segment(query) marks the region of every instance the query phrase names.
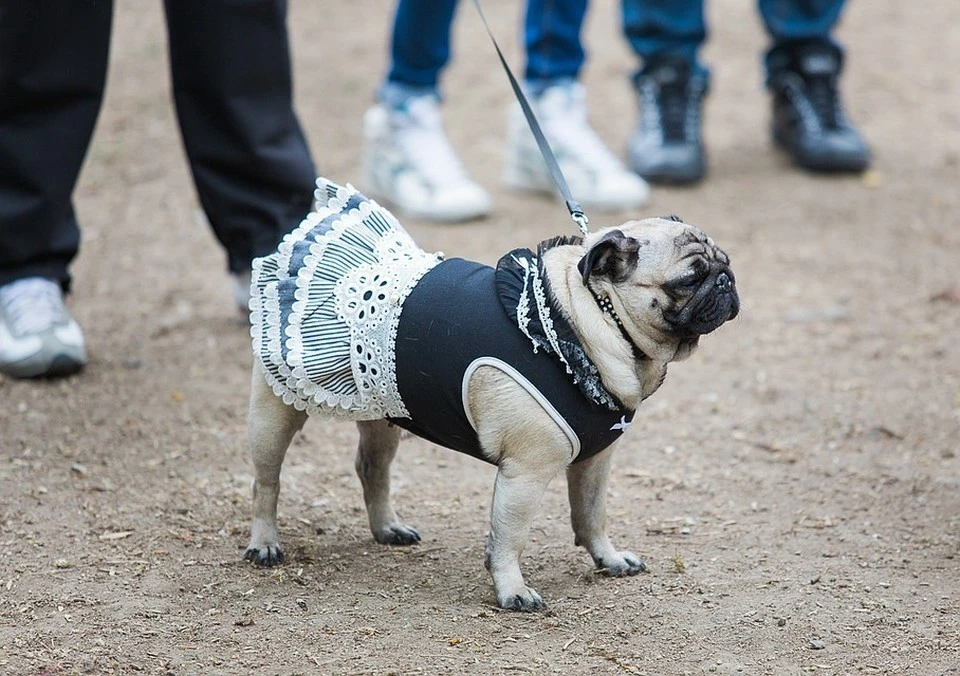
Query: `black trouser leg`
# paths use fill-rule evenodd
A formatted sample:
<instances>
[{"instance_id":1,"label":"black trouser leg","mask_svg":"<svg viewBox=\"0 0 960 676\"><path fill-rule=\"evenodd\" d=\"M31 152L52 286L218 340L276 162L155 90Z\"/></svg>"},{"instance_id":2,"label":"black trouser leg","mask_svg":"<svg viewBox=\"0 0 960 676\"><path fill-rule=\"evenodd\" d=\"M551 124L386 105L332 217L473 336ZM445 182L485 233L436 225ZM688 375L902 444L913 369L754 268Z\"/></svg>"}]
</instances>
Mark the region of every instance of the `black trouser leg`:
<instances>
[{"instance_id":1,"label":"black trouser leg","mask_svg":"<svg viewBox=\"0 0 960 676\"><path fill-rule=\"evenodd\" d=\"M292 107L292 80L286 24L287 0L165 0L175 102L188 157L202 205L219 241L227 248L229 269L235 273L249 268L252 258L272 252L284 234L295 228L310 209L315 171L306 142Z\"/></svg>"},{"instance_id":2,"label":"black trouser leg","mask_svg":"<svg viewBox=\"0 0 960 676\"><path fill-rule=\"evenodd\" d=\"M112 9L112 0L5 0L0 8L0 285L27 276L43 276L59 280L65 288L69 285L68 265L78 251L80 233L70 199L90 140L102 100L108 57Z\"/></svg>"}]
</instances>

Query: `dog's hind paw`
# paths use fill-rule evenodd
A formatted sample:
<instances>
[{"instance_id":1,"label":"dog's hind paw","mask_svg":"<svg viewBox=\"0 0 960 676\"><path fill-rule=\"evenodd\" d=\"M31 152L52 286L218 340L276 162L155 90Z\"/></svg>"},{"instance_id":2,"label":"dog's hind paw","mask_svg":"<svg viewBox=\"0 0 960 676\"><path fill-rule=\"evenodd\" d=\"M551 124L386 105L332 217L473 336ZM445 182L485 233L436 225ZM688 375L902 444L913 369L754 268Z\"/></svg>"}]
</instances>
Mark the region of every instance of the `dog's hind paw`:
<instances>
[{"instance_id":1,"label":"dog's hind paw","mask_svg":"<svg viewBox=\"0 0 960 676\"><path fill-rule=\"evenodd\" d=\"M403 524L395 523L373 532L374 537L377 542L381 544L394 545L402 546L416 544L421 541L421 537L416 528Z\"/></svg>"},{"instance_id":2,"label":"dog's hind paw","mask_svg":"<svg viewBox=\"0 0 960 676\"><path fill-rule=\"evenodd\" d=\"M633 576L648 570L644 561L631 552L627 551L619 551L615 556L595 560L595 563L600 572L610 577Z\"/></svg>"},{"instance_id":3,"label":"dog's hind paw","mask_svg":"<svg viewBox=\"0 0 960 676\"><path fill-rule=\"evenodd\" d=\"M505 610L510 610L520 612L530 612L546 610L547 604L535 590L529 587L524 587L523 591L515 594L509 594L502 598L498 598L498 605Z\"/></svg>"},{"instance_id":4,"label":"dog's hind paw","mask_svg":"<svg viewBox=\"0 0 960 676\"><path fill-rule=\"evenodd\" d=\"M250 561L259 566L270 567L280 564L284 561L284 554L279 545L271 545L261 548L251 546L246 549L244 555L245 560Z\"/></svg>"}]
</instances>

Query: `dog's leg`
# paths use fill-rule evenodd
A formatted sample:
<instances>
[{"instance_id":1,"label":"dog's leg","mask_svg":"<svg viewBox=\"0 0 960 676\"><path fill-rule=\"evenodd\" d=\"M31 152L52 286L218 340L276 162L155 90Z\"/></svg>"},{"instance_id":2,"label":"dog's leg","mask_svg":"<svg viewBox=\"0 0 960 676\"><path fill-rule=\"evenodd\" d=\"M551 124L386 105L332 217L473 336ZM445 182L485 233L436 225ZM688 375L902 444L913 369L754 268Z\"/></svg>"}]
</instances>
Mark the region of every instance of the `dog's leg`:
<instances>
[{"instance_id":1,"label":"dog's leg","mask_svg":"<svg viewBox=\"0 0 960 676\"><path fill-rule=\"evenodd\" d=\"M521 611L532 611L547 607L539 593L525 584L519 562L529 535L532 522L548 483L568 464L572 451L571 443L558 425L523 387L500 369L482 365L471 377L469 385L469 408L485 456L500 467L495 482L491 513L491 530L486 542L485 563L492 576L498 604L502 608Z\"/></svg>"},{"instance_id":2,"label":"dog's leg","mask_svg":"<svg viewBox=\"0 0 960 676\"><path fill-rule=\"evenodd\" d=\"M284 557L279 541L279 536L276 518L280 473L285 454L294 434L302 427L307 415L286 404L276 395L265 381L261 366L257 361L253 370L248 426L248 442L255 470L255 481L253 489L253 517L250 541L243 557L259 565L272 566L282 562Z\"/></svg>"},{"instance_id":3,"label":"dog's leg","mask_svg":"<svg viewBox=\"0 0 960 676\"><path fill-rule=\"evenodd\" d=\"M575 537L575 544L584 546L592 557L598 569L609 576L633 575L646 570L646 564L630 551L616 551L606 533L606 509L605 504L613 447L612 446L599 453L567 468L568 492L571 509L571 519Z\"/></svg>"},{"instance_id":4,"label":"dog's leg","mask_svg":"<svg viewBox=\"0 0 960 676\"><path fill-rule=\"evenodd\" d=\"M358 475L361 480L371 531L376 541L383 544L400 545L410 545L420 541L420 535L416 529L400 522L392 506L390 495L390 465L397 451L401 432L399 427L393 425L384 420L358 422L360 437L355 466Z\"/></svg>"},{"instance_id":5,"label":"dog's leg","mask_svg":"<svg viewBox=\"0 0 960 676\"><path fill-rule=\"evenodd\" d=\"M501 462L495 482L491 515L491 529L487 539L485 554L485 564L492 576L498 605L502 608L520 611L532 611L546 609L546 604L538 592L525 584L519 562L529 536L531 525L549 481L556 475L558 468L547 465L532 467L527 463L509 458Z\"/></svg>"}]
</instances>

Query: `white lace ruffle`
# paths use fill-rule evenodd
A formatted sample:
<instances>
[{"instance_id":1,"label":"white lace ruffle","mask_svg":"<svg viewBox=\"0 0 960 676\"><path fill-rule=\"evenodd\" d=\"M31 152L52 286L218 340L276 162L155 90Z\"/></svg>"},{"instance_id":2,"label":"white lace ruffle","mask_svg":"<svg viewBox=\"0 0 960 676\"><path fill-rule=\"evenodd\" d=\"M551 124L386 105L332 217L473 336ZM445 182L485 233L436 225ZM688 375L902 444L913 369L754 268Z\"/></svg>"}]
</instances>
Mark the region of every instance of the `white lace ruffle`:
<instances>
[{"instance_id":1,"label":"white lace ruffle","mask_svg":"<svg viewBox=\"0 0 960 676\"><path fill-rule=\"evenodd\" d=\"M319 177L316 195L317 207L293 232L287 235L275 253L253 261L250 308L254 354L262 361L268 383L284 402L310 414L318 412L354 420L370 420L388 417L410 417L398 391L395 367L395 342L403 301L423 275L438 263L442 256L421 251L393 215L349 186L343 187Z\"/></svg>"}]
</instances>

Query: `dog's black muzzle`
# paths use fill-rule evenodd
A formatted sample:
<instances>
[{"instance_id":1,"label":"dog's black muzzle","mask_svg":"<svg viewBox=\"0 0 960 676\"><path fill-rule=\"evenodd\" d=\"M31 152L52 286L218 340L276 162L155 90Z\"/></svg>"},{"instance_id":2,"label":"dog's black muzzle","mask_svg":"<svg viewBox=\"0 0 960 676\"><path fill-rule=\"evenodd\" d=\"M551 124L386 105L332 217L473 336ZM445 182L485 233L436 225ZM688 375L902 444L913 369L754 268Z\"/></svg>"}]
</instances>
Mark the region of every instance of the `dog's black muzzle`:
<instances>
[{"instance_id":1,"label":"dog's black muzzle","mask_svg":"<svg viewBox=\"0 0 960 676\"><path fill-rule=\"evenodd\" d=\"M678 311L664 315L675 334L682 338L690 338L710 333L727 321L737 316L739 312L740 303L732 271L727 266L714 271L689 300Z\"/></svg>"}]
</instances>

